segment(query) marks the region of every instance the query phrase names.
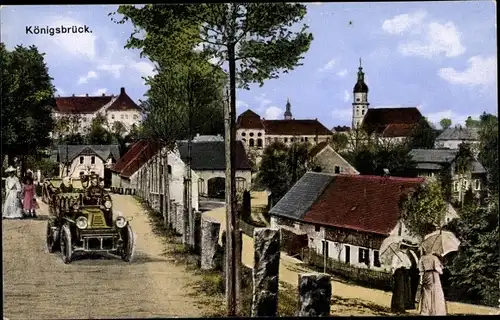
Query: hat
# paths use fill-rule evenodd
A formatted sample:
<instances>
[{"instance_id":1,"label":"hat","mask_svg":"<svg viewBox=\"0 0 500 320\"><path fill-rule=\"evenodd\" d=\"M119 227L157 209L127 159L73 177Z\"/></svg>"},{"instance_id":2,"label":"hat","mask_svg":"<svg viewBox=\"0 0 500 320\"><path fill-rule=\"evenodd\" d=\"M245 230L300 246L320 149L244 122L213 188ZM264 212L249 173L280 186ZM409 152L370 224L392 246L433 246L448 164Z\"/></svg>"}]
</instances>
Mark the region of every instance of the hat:
<instances>
[{"instance_id":1,"label":"hat","mask_svg":"<svg viewBox=\"0 0 500 320\"><path fill-rule=\"evenodd\" d=\"M15 172L17 171L14 167L10 166L5 170L6 173Z\"/></svg>"}]
</instances>

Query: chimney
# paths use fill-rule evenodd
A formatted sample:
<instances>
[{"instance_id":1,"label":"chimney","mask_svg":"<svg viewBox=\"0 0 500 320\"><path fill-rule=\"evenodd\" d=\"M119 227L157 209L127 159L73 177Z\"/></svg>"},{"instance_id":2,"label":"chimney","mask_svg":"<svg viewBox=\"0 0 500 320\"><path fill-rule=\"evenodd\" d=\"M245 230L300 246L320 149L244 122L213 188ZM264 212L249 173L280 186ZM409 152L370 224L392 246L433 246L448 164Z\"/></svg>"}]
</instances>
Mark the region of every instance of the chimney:
<instances>
[{"instance_id":1,"label":"chimney","mask_svg":"<svg viewBox=\"0 0 500 320\"><path fill-rule=\"evenodd\" d=\"M125 88L123 87L121 87L120 91L120 95L126 94L125 93Z\"/></svg>"}]
</instances>

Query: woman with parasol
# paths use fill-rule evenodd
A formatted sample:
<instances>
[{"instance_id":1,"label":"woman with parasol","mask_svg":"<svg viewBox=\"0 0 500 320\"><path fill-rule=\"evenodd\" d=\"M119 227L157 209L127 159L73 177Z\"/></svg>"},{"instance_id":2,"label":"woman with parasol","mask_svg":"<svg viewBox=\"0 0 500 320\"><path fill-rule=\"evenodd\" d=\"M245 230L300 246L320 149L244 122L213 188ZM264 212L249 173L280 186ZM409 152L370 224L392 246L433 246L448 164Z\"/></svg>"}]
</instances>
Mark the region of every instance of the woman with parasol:
<instances>
[{"instance_id":1,"label":"woman with parasol","mask_svg":"<svg viewBox=\"0 0 500 320\"><path fill-rule=\"evenodd\" d=\"M23 218L20 199L21 185L19 180L15 174L17 170L11 166L10 166L4 171L9 174L5 181L6 196L2 216L2 218L11 219L19 219Z\"/></svg>"}]
</instances>

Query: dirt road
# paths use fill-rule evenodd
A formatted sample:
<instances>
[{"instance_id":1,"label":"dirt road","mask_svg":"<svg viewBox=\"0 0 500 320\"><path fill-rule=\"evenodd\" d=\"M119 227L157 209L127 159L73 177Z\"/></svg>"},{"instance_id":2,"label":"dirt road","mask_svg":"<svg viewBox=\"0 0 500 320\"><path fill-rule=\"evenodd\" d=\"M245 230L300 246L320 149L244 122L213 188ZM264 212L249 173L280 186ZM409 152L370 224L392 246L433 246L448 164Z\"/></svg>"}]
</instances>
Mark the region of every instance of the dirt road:
<instances>
[{"instance_id":1,"label":"dirt road","mask_svg":"<svg viewBox=\"0 0 500 320\"><path fill-rule=\"evenodd\" d=\"M147 216L131 196L113 195L114 207L128 217L132 217L131 225L137 237L135 260L129 264L119 259L107 257L89 257L77 259L67 266L62 262L58 254L49 254L45 249L46 206L41 204L40 218L36 220L9 221L3 219L3 250L4 316L10 319L42 319L75 318L82 319L93 318L162 317L180 316L185 317L200 317L205 310L202 310L191 286L197 279L186 271L184 265L176 265L173 260L163 255L166 246L151 230Z\"/></svg>"},{"instance_id":2,"label":"dirt road","mask_svg":"<svg viewBox=\"0 0 500 320\"><path fill-rule=\"evenodd\" d=\"M390 305L392 294L381 290L367 288L346 283L339 280L332 280L332 286L334 298L331 308L331 314L339 316L365 316L390 315ZM314 271L304 266L302 261L296 259L289 256L282 252L280 261L279 280L297 287L299 273L310 273ZM451 302L447 302L448 312L451 314L480 314L484 315L495 314L499 311L495 308ZM245 265L249 267L253 267L254 247L253 239L243 233L243 241L242 260ZM219 208L212 211L203 213L222 223L220 235L225 228L225 208ZM415 314L417 311L407 311L411 314ZM261 203L257 198L255 202Z\"/></svg>"}]
</instances>

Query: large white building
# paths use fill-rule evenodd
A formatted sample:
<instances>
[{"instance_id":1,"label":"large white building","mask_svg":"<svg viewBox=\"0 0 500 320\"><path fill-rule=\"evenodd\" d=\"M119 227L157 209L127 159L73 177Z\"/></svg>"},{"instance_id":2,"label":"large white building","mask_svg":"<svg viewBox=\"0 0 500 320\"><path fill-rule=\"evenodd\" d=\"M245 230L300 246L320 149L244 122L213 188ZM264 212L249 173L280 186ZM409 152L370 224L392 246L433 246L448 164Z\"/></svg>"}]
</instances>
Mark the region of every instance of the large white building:
<instances>
[{"instance_id":1,"label":"large white building","mask_svg":"<svg viewBox=\"0 0 500 320\"><path fill-rule=\"evenodd\" d=\"M143 110L130 98L122 87L119 95L106 96L104 93L102 96L82 96L56 97L56 105L54 111L54 118L58 119L62 117L75 118L79 119L79 133L85 134L89 128L93 119L99 114L104 115L110 127L116 122L121 122L127 131L141 123L143 119Z\"/></svg>"}]
</instances>

